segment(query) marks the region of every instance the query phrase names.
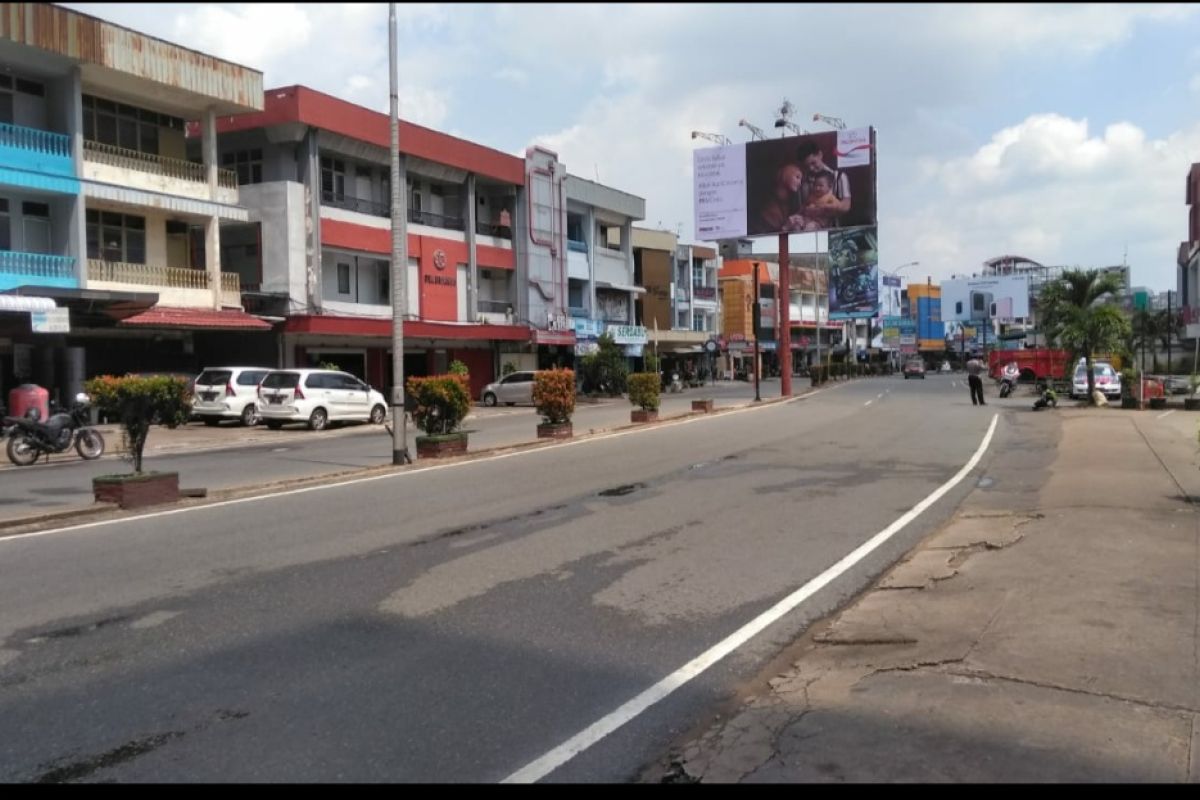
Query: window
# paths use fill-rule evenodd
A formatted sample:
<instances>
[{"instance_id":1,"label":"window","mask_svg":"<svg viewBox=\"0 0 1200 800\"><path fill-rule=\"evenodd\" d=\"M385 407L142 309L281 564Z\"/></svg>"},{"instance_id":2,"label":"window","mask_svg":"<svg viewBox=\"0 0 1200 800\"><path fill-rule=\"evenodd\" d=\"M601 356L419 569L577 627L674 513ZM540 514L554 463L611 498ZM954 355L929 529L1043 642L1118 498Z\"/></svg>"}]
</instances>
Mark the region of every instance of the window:
<instances>
[{"instance_id":1,"label":"window","mask_svg":"<svg viewBox=\"0 0 1200 800\"><path fill-rule=\"evenodd\" d=\"M225 153L222 157L222 166L236 173L239 185L255 184L263 182L263 156L260 147L247 150Z\"/></svg>"},{"instance_id":2,"label":"window","mask_svg":"<svg viewBox=\"0 0 1200 800\"><path fill-rule=\"evenodd\" d=\"M8 201L7 199L0 199L0 250L11 250L11 230Z\"/></svg>"},{"instance_id":3,"label":"window","mask_svg":"<svg viewBox=\"0 0 1200 800\"><path fill-rule=\"evenodd\" d=\"M256 386L269 373L265 370L260 371L245 371L241 373L237 379L236 384L243 386Z\"/></svg>"},{"instance_id":4,"label":"window","mask_svg":"<svg viewBox=\"0 0 1200 800\"><path fill-rule=\"evenodd\" d=\"M344 161L327 157L321 157L321 175L323 199L329 199L339 201L344 200L345 192L345 177L346 169Z\"/></svg>"},{"instance_id":5,"label":"window","mask_svg":"<svg viewBox=\"0 0 1200 800\"><path fill-rule=\"evenodd\" d=\"M390 265L386 262L379 262L380 264L377 272L379 281L379 300L381 304L386 304L390 303Z\"/></svg>"},{"instance_id":6,"label":"window","mask_svg":"<svg viewBox=\"0 0 1200 800\"><path fill-rule=\"evenodd\" d=\"M87 243L87 254L89 259L101 259L105 261L145 264L145 218L106 211L87 210L86 215Z\"/></svg>"},{"instance_id":7,"label":"window","mask_svg":"<svg viewBox=\"0 0 1200 800\"><path fill-rule=\"evenodd\" d=\"M576 242L585 242L583 227L583 216L569 213L567 219L567 226L568 240Z\"/></svg>"},{"instance_id":8,"label":"window","mask_svg":"<svg viewBox=\"0 0 1200 800\"><path fill-rule=\"evenodd\" d=\"M90 140L152 155L159 155L160 128L184 131L183 119L128 105L116 103L86 94L82 96L84 138Z\"/></svg>"},{"instance_id":9,"label":"window","mask_svg":"<svg viewBox=\"0 0 1200 800\"><path fill-rule=\"evenodd\" d=\"M26 201L22 203L24 240L22 248L25 252L47 254L52 252L52 241L49 203Z\"/></svg>"},{"instance_id":10,"label":"window","mask_svg":"<svg viewBox=\"0 0 1200 800\"><path fill-rule=\"evenodd\" d=\"M693 320L693 332L702 332L707 330L705 315L699 314L695 314Z\"/></svg>"},{"instance_id":11,"label":"window","mask_svg":"<svg viewBox=\"0 0 1200 800\"><path fill-rule=\"evenodd\" d=\"M350 265L345 263L337 263L337 274L338 294L350 295Z\"/></svg>"}]
</instances>

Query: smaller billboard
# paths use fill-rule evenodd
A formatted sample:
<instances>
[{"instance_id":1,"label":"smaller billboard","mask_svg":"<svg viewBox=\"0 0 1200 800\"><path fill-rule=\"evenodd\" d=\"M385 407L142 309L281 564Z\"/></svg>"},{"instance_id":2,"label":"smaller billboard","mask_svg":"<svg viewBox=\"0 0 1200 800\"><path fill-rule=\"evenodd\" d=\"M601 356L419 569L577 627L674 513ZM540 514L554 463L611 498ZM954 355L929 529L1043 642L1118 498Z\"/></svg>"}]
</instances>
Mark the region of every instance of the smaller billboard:
<instances>
[{"instance_id":1,"label":"smaller billboard","mask_svg":"<svg viewBox=\"0 0 1200 800\"><path fill-rule=\"evenodd\" d=\"M860 228L829 231L828 238L830 269L829 316L830 320L874 317L879 314L879 293L877 235L876 228L872 226Z\"/></svg>"},{"instance_id":2,"label":"smaller billboard","mask_svg":"<svg viewBox=\"0 0 1200 800\"><path fill-rule=\"evenodd\" d=\"M963 278L944 281L941 288L942 318L948 321L976 321L993 320L1005 322L1029 317L1029 276L1014 275L978 278Z\"/></svg>"}]
</instances>

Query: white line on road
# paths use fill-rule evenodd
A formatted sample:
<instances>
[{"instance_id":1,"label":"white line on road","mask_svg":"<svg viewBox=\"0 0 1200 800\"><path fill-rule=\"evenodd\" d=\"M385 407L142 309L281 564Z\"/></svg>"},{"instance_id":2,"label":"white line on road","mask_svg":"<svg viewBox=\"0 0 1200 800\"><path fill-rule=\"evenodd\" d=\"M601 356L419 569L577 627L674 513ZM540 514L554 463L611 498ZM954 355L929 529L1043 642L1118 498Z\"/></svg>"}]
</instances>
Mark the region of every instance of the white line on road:
<instances>
[{"instance_id":1,"label":"white line on road","mask_svg":"<svg viewBox=\"0 0 1200 800\"><path fill-rule=\"evenodd\" d=\"M872 404L873 400L869 400L864 403L864 406L868 406Z\"/></svg>"},{"instance_id":2,"label":"white line on road","mask_svg":"<svg viewBox=\"0 0 1200 800\"><path fill-rule=\"evenodd\" d=\"M877 395L876 399L879 399L883 397L886 393L887 392L882 392Z\"/></svg>"},{"instance_id":3,"label":"white line on road","mask_svg":"<svg viewBox=\"0 0 1200 800\"><path fill-rule=\"evenodd\" d=\"M1161 419L1171 414L1175 413L1175 408L1157 416L1157 419Z\"/></svg>"},{"instance_id":4,"label":"white line on road","mask_svg":"<svg viewBox=\"0 0 1200 800\"><path fill-rule=\"evenodd\" d=\"M963 480L977 465L989 446L997 425L998 415L994 413L990 425L979 447L969 461L949 480L890 525L857 548L821 574L728 637L562 744L504 779L503 783L529 783L538 781L692 680L782 617L851 568L915 519Z\"/></svg>"}]
</instances>

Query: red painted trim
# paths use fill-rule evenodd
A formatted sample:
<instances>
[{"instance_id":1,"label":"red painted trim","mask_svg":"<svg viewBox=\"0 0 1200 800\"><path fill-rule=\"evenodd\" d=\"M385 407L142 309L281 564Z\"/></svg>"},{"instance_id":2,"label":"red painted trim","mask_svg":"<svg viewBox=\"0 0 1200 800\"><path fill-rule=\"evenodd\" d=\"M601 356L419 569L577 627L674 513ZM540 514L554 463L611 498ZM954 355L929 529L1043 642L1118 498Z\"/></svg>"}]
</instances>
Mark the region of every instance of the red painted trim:
<instances>
[{"instance_id":1,"label":"red painted trim","mask_svg":"<svg viewBox=\"0 0 1200 800\"><path fill-rule=\"evenodd\" d=\"M530 329L524 326L515 326L484 324L480 325L454 325L434 322L409 320L404 322L404 337L471 340L529 341ZM392 334L392 321L385 319L367 319L346 317L297 315L288 318L283 324L283 331L289 333L305 333L341 336L357 336L390 338Z\"/></svg>"},{"instance_id":2,"label":"red painted trim","mask_svg":"<svg viewBox=\"0 0 1200 800\"><path fill-rule=\"evenodd\" d=\"M485 245L476 243L476 250L477 261L479 265L488 268L515 269L515 262L513 250Z\"/></svg>"},{"instance_id":3,"label":"red painted trim","mask_svg":"<svg viewBox=\"0 0 1200 800\"><path fill-rule=\"evenodd\" d=\"M220 117L217 121L218 133L267 127L293 122L299 122L383 147L390 148L390 121L389 116L303 86L289 86L264 91L264 111L241 115ZM401 120L400 125L401 152L435 162L452 166L519 186L524 184L524 160L503 152Z\"/></svg>"},{"instance_id":4,"label":"red painted trim","mask_svg":"<svg viewBox=\"0 0 1200 800\"><path fill-rule=\"evenodd\" d=\"M323 246L339 247L351 250L390 255L391 251L391 230L361 225L322 217L321 224L321 242Z\"/></svg>"}]
</instances>

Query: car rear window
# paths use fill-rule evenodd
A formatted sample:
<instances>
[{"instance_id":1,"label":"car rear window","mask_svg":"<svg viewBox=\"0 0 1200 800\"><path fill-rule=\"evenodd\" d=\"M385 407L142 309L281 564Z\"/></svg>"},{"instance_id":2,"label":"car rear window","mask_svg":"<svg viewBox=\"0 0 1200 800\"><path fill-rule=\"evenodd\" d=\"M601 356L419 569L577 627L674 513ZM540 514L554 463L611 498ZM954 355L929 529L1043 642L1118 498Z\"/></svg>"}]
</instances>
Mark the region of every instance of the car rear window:
<instances>
[{"instance_id":1,"label":"car rear window","mask_svg":"<svg viewBox=\"0 0 1200 800\"><path fill-rule=\"evenodd\" d=\"M267 374L267 370L248 370L242 372L237 379L237 384L244 386L256 386L263 378Z\"/></svg>"},{"instance_id":2,"label":"car rear window","mask_svg":"<svg viewBox=\"0 0 1200 800\"><path fill-rule=\"evenodd\" d=\"M1095 377L1114 377L1116 374L1112 366L1097 364L1092 367ZM1075 374L1075 380L1086 380L1086 376L1087 372L1086 367L1079 367Z\"/></svg>"},{"instance_id":3,"label":"car rear window","mask_svg":"<svg viewBox=\"0 0 1200 800\"><path fill-rule=\"evenodd\" d=\"M223 385L229 382L232 377L232 371L228 370L206 370L196 379L196 383L200 385Z\"/></svg>"},{"instance_id":4,"label":"car rear window","mask_svg":"<svg viewBox=\"0 0 1200 800\"><path fill-rule=\"evenodd\" d=\"M295 388L298 384L300 376L299 373L291 372L272 372L263 379L262 384L263 388L282 389L290 389Z\"/></svg>"}]
</instances>

